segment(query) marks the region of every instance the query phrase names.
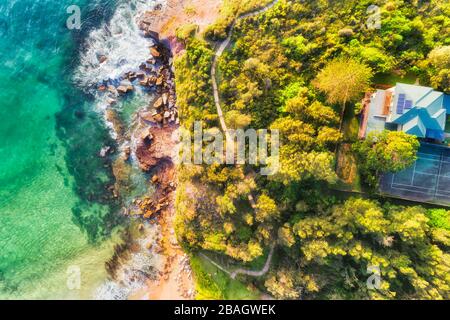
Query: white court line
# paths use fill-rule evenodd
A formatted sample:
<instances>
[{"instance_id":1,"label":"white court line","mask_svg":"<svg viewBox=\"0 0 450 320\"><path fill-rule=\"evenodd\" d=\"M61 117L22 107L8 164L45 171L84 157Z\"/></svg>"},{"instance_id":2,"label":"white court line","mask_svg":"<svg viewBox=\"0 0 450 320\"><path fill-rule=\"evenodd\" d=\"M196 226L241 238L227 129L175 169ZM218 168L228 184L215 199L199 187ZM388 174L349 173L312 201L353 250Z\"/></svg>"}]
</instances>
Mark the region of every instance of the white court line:
<instances>
[{"instance_id":1,"label":"white court line","mask_svg":"<svg viewBox=\"0 0 450 320\"><path fill-rule=\"evenodd\" d=\"M411 185L413 185L415 174L416 167L417 163L417 161L416 161L413 168L413 172L411 178Z\"/></svg>"},{"instance_id":2,"label":"white court line","mask_svg":"<svg viewBox=\"0 0 450 320\"><path fill-rule=\"evenodd\" d=\"M422 172L420 171L415 171L415 173L420 174L432 176L438 176L435 174ZM393 174L397 176L399 175L397 174Z\"/></svg>"},{"instance_id":3,"label":"white court line","mask_svg":"<svg viewBox=\"0 0 450 320\"><path fill-rule=\"evenodd\" d=\"M437 188L437 184L436 183L436 187L432 188L421 187L421 186L410 185L399 183L392 183L391 186L392 189L396 189L397 187L395 186L399 186L408 187L421 189L433 191L437 189L437 191L441 192L448 193L450 194L450 191L447 191Z\"/></svg>"},{"instance_id":4,"label":"white court line","mask_svg":"<svg viewBox=\"0 0 450 320\"><path fill-rule=\"evenodd\" d=\"M419 193L423 194L428 195L432 198L434 198L436 197L431 194L423 191L417 190L413 190L402 188L393 187L392 190L397 191L395 190L400 190L410 192ZM449 195L445 194L437 193L436 196L440 196L444 197L449 198Z\"/></svg>"},{"instance_id":5,"label":"white court line","mask_svg":"<svg viewBox=\"0 0 450 320\"><path fill-rule=\"evenodd\" d=\"M403 184L398 183L394 183L393 188L397 188L394 186L398 185L396 186L410 187L422 189L426 190L430 190L434 191L435 188L434 188L418 187L418 186Z\"/></svg>"},{"instance_id":6,"label":"white court line","mask_svg":"<svg viewBox=\"0 0 450 320\"><path fill-rule=\"evenodd\" d=\"M399 188L391 188L394 190L401 190L411 192L419 193L429 195L431 197L433 197L433 195L423 191L417 190L419 191L414 191L409 189Z\"/></svg>"},{"instance_id":7,"label":"white court line","mask_svg":"<svg viewBox=\"0 0 450 320\"><path fill-rule=\"evenodd\" d=\"M411 192L409 193L413 192L428 195L433 199L437 197L436 196L439 196L444 197L448 199L450 196L446 194L437 193L435 197L433 195L423 191L417 190L412 190L403 188L399 188L393 187L392 190L395 191L397 190ZM412 198L411 196L410 198ZM407 195L406 196L407 198Z\"/></svg>"},{"instance_id":8,"label":"white court line","mask_svg":"<svg viewBox=\"0 0 450 320\"><path fill-rule=\"evenodd\" d=\"M416 171L416 173L430 176L434 176L437 177L438 175L437 174L429 173L424 172Z\"/></svg>"},{"instance_id":9,"label":"white court line","mask_svg":"<svg viewBox=\"0 0 450 320\"><path fill-rule=\"evenodd\" d=\"M450 155L444 155L444 154L442 151L439 155L433 154L429 154L421 152L417 152L417 155L420 155L425 156L426 159L433 160L437 158L435 157L439 158L437 160L441 159L441 155L443 156L442 158L450 158ZM428 158L428 157L432 157L433 158ZM422 159L424 159L423 157Z\"/></svg>"},{"instance_id":10,"label":"white court line","mask_svg":"<svg viewBox=\"0 0 450 320\"><path fill-rule=\"evenodd\" d=\"M450 191L443 190L439 188L440 176L445 178L450 177L450 175L442 174L442 168L444 164L450 164L450 162L446 161L447 155L446 157L442 151L439 155L437 155L418 152L418 154L426 157L419 157L415 163L413 168L410 185L398 183L395 183L395 178L400 175L393 173L390 185L391 191L406 191L412 193L417 193L426 195L432 197L432 199L437 199L437 197L442 197L449 198L450 194ZM433 188L429 188L414 185L414 180L417 174L421 174L426 176L435 177L436 181ZM417 166L417 162L420 160L427 162L433 162L433 166L437 162L437 167L438 173L429 173L416 170Z\"/></svg>"},{"instance_id":11,"label":"white court line","mask_svg":"<svg viewBox=\"0 0 450 320\"><path fill-rule=\"evenodd\" d=\"M446 164L450 164L450 162L441 160L434 159L420 158L416 160L416 162L420 160L427 160L427 162L438 162L442 163L441 162Z\"/></svg>"},{"instance_id":12,"label":"white court line","mask_svg":"<svg viewBox=\"0 0 450 320\"><path fill-rule=\"evenodd\" d=\"M426 192L418 190L406 189L407 187L416 188L420 189L427 190L430 192L432 192L436 190L437 189L438 192L441 192L448 193L449 195L447 195L442 193L439 195L446 196L450 196L450 191L446 191L441 189L434 188L428 188L411 185L409 185L394 183L395 184L391 185L391 189L396 190L405 190L413 192L427 193ZM402 187L397 187L397 186L401 186ZM404 187L406 188L401 188Z\"/></svg>"},{"instance_id":13,"label":"white court line","mask_svg":"<svg viewBox=\"0 0 450 320\"><path fill-rule=\"evenodd\" d=\"M436 194L442 196L450 197L450 191L445 191L440 189L439 192L439 193Z\"/></svg>"},{"instance_id":14,"label":"white court line","mask_svg":"<svg viewBox=\"0 0 450 320\"><path fill-rule=\"evenodd\" d=\"M439 169L436 183L435 190L434 198L436 198L437 192L438 192L438 188L439 184L441 171L442 167L442 161L441 161L439 165ZM441 152L440 159L442 160L443 156L443 155Z\"/></svg>"},{"instance_id":15,"label":"white court line","mask_svg":"<svg viewBox=\"0 0 450 320\"><path fill-rule=\"evenodd\" d=\"M429 154L421 152L417 152L417 155L429 156L433 157L437 157L437 155L433 154Z\"/></svg>"}]
</instances>

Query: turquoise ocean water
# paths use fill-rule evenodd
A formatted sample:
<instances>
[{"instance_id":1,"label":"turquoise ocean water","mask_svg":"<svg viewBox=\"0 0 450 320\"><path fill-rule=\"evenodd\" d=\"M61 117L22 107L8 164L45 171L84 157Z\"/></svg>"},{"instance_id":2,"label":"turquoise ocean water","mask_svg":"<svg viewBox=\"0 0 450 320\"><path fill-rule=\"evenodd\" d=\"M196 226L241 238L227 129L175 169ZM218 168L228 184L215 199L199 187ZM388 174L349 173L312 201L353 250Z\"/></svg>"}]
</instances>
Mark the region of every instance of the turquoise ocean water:
<instances>
[{"instance_id":1,"label":"turquoise ocean water","mask_svg":"<svg viewBox=\"0 0 450 320\"><path fill-rule=\"evenodd\" d=\"M101 116L95 109L96 99L73 83L73 74L80 64L82 48L91 32L113 16L119 1L104 0L1 0L0 5L0 239L0 298L12 299L23 298L91 298L93 289L106 279L104 264L112 255L114 244L119 241L118 229L125 224L119 213L120 204L106 188L114 183L108 161L97 156L103 145L114 145ZM66 28L66 7L75 4L81 8L83 28L72 32ZM81 290L72 290L66 283L74 267L80 269Z\"/></svg>"}]
</instances>

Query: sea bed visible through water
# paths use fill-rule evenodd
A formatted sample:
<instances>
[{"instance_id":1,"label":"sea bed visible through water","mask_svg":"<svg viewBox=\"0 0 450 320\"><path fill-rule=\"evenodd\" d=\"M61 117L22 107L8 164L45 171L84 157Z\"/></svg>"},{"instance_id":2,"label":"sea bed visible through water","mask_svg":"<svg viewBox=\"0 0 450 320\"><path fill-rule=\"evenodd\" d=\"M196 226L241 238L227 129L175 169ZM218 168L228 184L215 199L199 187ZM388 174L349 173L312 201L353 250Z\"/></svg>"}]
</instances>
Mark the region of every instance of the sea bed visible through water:
<instances>
[{"instance_id":1,"label":"sea bed visible through water","mask_svg":"<svg viewBox=\"0 0 450 320\"><path fill-rule=\"evenodd\" d=\"M4 66L0 72L0 246L0 297L8 299L27 298L70 298L125 299L145 281L137 272L151 273L160 263L157 257L137 250L129 256L128 263L118 275L118 281L111 281L104 264L113 257L116 247L124 242L124 230L130 229L130 219L123 216L122 209L132 198L147 193L147 177L133 164L130 173L130 191L120 199L112 195L111 188L114 183L110 157L100 157L99 153L106 145L116 150L121 148L104 117L105 101L93 88L104 79L117 80L123 72L136 69L148 56L149 39L143 37L135 22L137 14L153 7L158 1L71 0L70 2L57 0L8 0L0 5L1 56ZM138 89L133 97L116 105L124 123L131 124L131 115L147 100ZM67 17L66 8L74 4L81 8L82 30L67 30L65 23ZM145 236L136 242L143 247L156 240L158 226L145 224ZM79 270L81 288L72 286ZM99 64L99 56L106 56L107 60Z\"/></svg>"}]
</instances>

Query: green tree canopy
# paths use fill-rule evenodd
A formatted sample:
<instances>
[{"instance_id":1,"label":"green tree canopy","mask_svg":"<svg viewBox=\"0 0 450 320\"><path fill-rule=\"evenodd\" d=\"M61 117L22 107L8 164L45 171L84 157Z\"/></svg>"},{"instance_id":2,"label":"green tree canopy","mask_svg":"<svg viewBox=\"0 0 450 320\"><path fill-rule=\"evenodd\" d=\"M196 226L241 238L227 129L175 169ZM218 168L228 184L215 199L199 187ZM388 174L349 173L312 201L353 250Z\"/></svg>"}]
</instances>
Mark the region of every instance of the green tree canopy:
<instances>
[{"instance_id":1,"label":"green tree canopy","mask_svg":"<svg viewBox=\"0 0 450 320\"><path fill-rule=\"evenodd\" d=\"M436 230L427 224L428 220L425 209L421 207L381 206L376 202L363 199L351 199L320 214L313 213L293 224L293 232L300 238L299 245L303 263L300 271L313 270L314 276L323 278L321 290L328 291L330 287L351 292L360 298L430 299L448 299L450 295L450 255L444 251L445 245L436 243ZM366 272L368 266L376 266L380 269L382 277L379 290L368 290L366 284L368 276Z\"/></svg>"},{"instance_id":2,"label":"green tree canopy","mask_svg":"<svg viewBox=\"0 0 450 320\"><path fill-rule=\"evenodd\" d=\"M371 132L365 139L354 144L353 148L356 152L360 160L360 167L368 179L368 182L375 186L380 174L390 172L398 172L412 165L417 159L417 152L420 144L417 137L407 134L401 131L389 131L385 130L380 133Z\"/></svg>"},{"instance_id":3,"label":"green tree canopy","mask_svg":"<svg viewBox=\"0 0 450 320\"><path fill-rule=\"evenodd\" d=\"M256 220L260 222L269 221L278 218L280 212L274 200L268 196L264 194L262 194L258 199L256 205L255 212L256 210Z\"/></svg>"},{"instance_id":4,"label":"green tree canopy","mask_svg":"<svg viewBox=\"0 0 450 320\"><path fill-rule=\"evenodd\" d=\"M368 89L372 72L372 70L367 66L353 59L341 59L343 58L330 61L319 73L313 83L318 89L326 94L328 102L333 104L338 103L345 106L347 102L354 101L359 98L361 94Z\"/></svg>"},{"instance_id":5,"label":"green tree canopy","mask_svg":"<svg viewBox=\"0 0 450 320\"><path fill-rule=\"evenodd\" d=\"M450 94L450 46L443 46L435 48L431 51L428 57L429 62L431 63L431 67L427 68L427 69L430 74L430 80L433 86L442 90Z\"/></svg>"}]
</instances>

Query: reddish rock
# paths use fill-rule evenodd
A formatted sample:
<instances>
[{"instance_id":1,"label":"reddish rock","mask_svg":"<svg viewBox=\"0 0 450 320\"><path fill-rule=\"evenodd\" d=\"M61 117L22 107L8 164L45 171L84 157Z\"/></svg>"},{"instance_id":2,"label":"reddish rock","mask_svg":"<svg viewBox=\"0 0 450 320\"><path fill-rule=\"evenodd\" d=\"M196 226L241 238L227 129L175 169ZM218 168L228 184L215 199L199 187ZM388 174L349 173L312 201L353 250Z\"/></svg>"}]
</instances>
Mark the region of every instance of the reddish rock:
<instances>
[{"instance_id":1,"label":"reddish rock","mask_svg":"<svg viewBox=\"0 0 450 320\"><path fill-rule=\"evenodd\" d=\"M143 78L143 79L139 81L139 84L142 86L148 86L149 82L148 83L148 78Z\"/></svg>"},{"instance_id":2,"label":"reddish rock","mask_svg":"<svg viewBox=\"0 0 450 320\"><path fill-rule=\"evenodd\" d=\"M157 123L162 123L163 121L163 119L162 115L158 114L157 114L153 116L153 121Z\"/></svg>"},{"instance_id":3,"label":"reddish rock","mask_svg":"<svg viewBox=\"0 0 450 320\"><path fill-rule=\"evenodd\" d=\"M119 86L117 89L117 91L121 94L126 94L128 90L126 86Z\"/></svg>"},{"instance_id":4,"label":"reddish rock","mask_svg":"<svg viewBox=\"0 0 450 320\"><path fill-rule=\"evenodd\" d=\"M154 108L157 109L158 109L164 106L164 102L162 97L161 97L157 99L153 105Z\"/></svg>"},{"instance_id":5,"label":"reddish rock","mask_svg":"<svg viewBox=\"0 0 450 320\"><path fill-rule=\"evenodd\" d=\"M154 116L154 114L150 112L143 112L141 113L140 114L140 118L146 121L153 122L155 121Z\"/></svg>"},{"instance_id":6,"label":"reddish rock","mask_svg":"<svg viewBox=\"0 0 450 320\"><path fill-rule=\"evenodd\" d=\"M149 131L153 138L150 145L143 143L138 143L136 150L136 155L142 170L148 171L154 167L159 163L169 161L171 164L171 160L172 153L175 148L174 142L172 138L173 128L161 128L153 127L149 129ZM160 180L162 176L158 175Z\"/></svg>"},{"instance_id":7,"label":"reddish rock","mask_svg":"<svg viewBox=\"0 0 450 320\"><path fill-rule=\"evenodd\" d=\"M128 86L123 85L119 85L121 86L117 87L117 91L121 94L125 94L130 91L133 91L134 89L135 88L131 85L126 85Z\"/></svg>"},{"instance_id":8,"label":"reddish rock","mask_svg":"<svg viewBox=\"0 0 450 320\"><path fill-rule=\"evenodd\" d=\"M99 63L101 64L105 62L105 60L106 62L108 58L104 55L100 55L98 58Z\"/></svg>"},{"instance_id":9,"label":"reddish rock","mask_svg":"<svg viewBox=\"0 0 450 320\"><path fill-rule=\"evenodd\" d=\"M154 76L150 76L150 78L149 76L147 80L148 84L148 85L152 85L156 84L157 80L157 77Z\"/></svg>"},{"instance_id":10,"label":"reddish rock","mask_svg":"<svg viewBox=\"0 0 450 320\"><path fill-rule=\"evenodd\" d=\"M151 55L156 58L160 57L161 55L157 48L155 47L151 47L150 50Z\"/></svg>"}]
</instances>

